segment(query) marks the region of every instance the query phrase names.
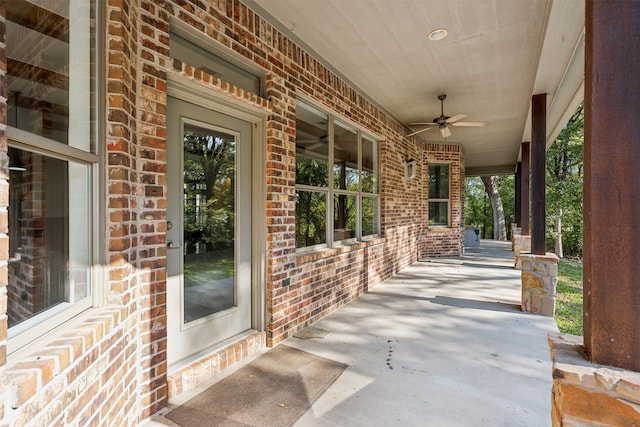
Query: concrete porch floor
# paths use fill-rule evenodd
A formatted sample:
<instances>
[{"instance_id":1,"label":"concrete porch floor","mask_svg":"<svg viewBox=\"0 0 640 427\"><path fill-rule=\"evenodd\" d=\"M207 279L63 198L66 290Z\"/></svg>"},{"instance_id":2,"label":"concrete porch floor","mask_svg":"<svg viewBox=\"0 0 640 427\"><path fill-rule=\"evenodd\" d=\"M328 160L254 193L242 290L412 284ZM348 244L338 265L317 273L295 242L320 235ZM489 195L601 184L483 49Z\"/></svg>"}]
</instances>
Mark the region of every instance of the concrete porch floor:
<instances>
[{"instance_id":1,"label":"concrete porch floor","mask_svg":"<svg viewBox=\"0 0 640 427\"><path fill-rule=\"evenodd\" d=\"M303 339L294 337L285 341L286 345L347 364L348 368L297 422L296 426L546 426L551 424L551 365L547 340L548 333L558 331L552 318L520 312L520 271L514 269L510 242L482 241L479 248L468 248L462 258L420 261L313 325L311 332L318 329L329 332L323 337ZM158 417L151 425L163 425L164 421Z\"/></svg>"}]
</instances>

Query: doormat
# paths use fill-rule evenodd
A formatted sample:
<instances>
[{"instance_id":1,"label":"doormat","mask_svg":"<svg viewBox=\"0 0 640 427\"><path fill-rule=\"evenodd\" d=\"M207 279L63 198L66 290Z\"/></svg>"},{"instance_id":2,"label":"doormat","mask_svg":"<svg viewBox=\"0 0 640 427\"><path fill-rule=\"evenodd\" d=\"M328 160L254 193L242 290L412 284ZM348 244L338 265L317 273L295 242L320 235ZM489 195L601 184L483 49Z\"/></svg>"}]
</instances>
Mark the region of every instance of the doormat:
<instances>
[{"instance_id":1,"label":"doormat","mask_svg":"<svg viewBox=\"0 0 640 427\"><path fill-rule=\"evenodd\" d=\"M258 426L281 427L293 425L346 369L347 365L283 345L279 345L215 384L187 402L169 412L165 417L183 427L226 426Z\"/></svg>"}]
</instances>

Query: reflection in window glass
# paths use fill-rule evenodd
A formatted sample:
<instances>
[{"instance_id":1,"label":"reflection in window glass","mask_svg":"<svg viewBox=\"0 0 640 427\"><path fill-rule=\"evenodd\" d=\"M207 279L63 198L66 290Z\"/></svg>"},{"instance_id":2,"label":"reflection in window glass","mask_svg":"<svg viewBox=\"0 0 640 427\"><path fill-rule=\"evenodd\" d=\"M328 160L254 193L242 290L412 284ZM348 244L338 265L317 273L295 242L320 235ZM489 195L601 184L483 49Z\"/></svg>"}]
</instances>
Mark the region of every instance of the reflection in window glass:
<instances>
[{"instance_id":1,"label":"reflection in window glass","mask_svg":"<svg viewBox=\"0 0 640 427\"><path fill-rule=\"evenodd\" d=\"M9 139L9 195L8 220L9 248L7 298L7 311L11 352L27 343L36 335L45 333L91 304L91 273L94 225L91 209L94 185L92 177L99 160L95 134L96 96L96 35L97 21L95 0L12 0L1 2L5 14L6 86L7 106L6 121L10 138L19 135L21 146ZM79 160L68 146L84 151Z\"/></svg>"},{"instance_id":2,"label":"reflection in window glass","mask_svg":"<svg viewBox=\"0 0 640 427\"><path fill-rule=\"evenodd\" d=\"M9 147L10 167L10 206L9 210L10 256L8 264L9 282L7 286L9 327L13 326L59 304L77 302L89 296L89 277L91 245L90 237L90 170L89 166Z\"/></svg>"},{"instance_id":3,"label":"reflection in window glass","mask_svg":"<svg viewBox=\"0 0 640 427\"><path fill-rule=\"evenodd\" d=\"M449 225L449 164L431 164L428 169L429 179L429 188L428 192L429 198L429 225L445 226Z\"/></svg>"},{"instance_id":4,"label":"reflection in window glass","mask_svg":"<svg viewBox=\"0 0 640 427\"><path fill-rule=\"evenodd\" d=\"M296 180L300 184L309 185L317 187L328 187L328 162L326 161L304 156L296 156Z\"/></svg>"},{"instance_id":5,"label":"reflection in window glass","mask_svg":"<svg viewBox=\"0 0 640 427\"><path fill-rule=\"evenodd\" d=\"M431 201L429 204L429 225L448 225L448 202L435 202Z\"/></svg>"},{"instance_id":6,"label":"reflection in window glass","mask_svg":"<svg viewBox=\"0 0 640 427\"><path fill-rule=\"evenodd\" d=\"M368 193L377 193L378 189L378 143L368 138L363 137L362 142L362 191Z\"/></svg>"},{"instance_id":7,"label":"reflection in window glass","mask_svg":"<svg viewBox=\"0 0 640 427\"><path fill-rule=\"evenodd\" d=\"M356 196L341 194L336 194L334 197L334 241L339 241L356 237Z\"/></svg>"},{"instance_id":8,"label":"reflection in window glass","mask_svg":"<svg viewBox=\"0 0 640 427\"><path fill-rule=\"evenodd\" d=\"M184 158L183 187L184 256L183 260L184 280L184 305L183 310L185 323L190 322L234 306L236 298L235 293L236 266L235 261L236 209L235 185L236 181L236 143L235 136L185 123L183 138L183 154ZM202 301L202 295L212 291L217 297Z\"/></svg>"},{"instance_id":9,"label":"reflection in window glass","mask_svg":"<svg viewBox=\"0 0 640 427\"><path fill-rule=\"evenodd\" d=\"M435 164L433 165L429 165L429 199L449 199L449 164Z\"/></svg>"},{"instance_id":10,"label":"reflection in window glass","mask_svg":"<svg viewBox=\"0 0 640 427\"><path fill-rule=\"evenodd\" d=\"M95 111L92 106L95 95L93 74L95 54L92 45L95 19L93 1L77 0L38 2L31 2L24 0L10 0L2 3L6 11L7 99L7 125L87 151L96 152L92 130Z\"/></svg>"},{"instance_id":11,"label":"reflection in window glass","mask_svg":"<svg viewBox=\"0 0 640 427\"><path fill-rule=\"evenodd\" d=\"M327 187L329 182L328 167L328 140L327 115L303 103L299 103L296 110L296 184L307 185L319 187Z\"/></svg>"},{"instance_id":12,"label":"reflection in window glass","mask_svg":"<svg viewBox=\"0 0 640 427\"><path fill-rule=\"evenodd\" d=\"M330 246L335 242L343 242L350 239L360 239L364 236L373 236L379 232L378 157L378 142L366 136L358 129L299 100L296 111L296 248L303 248L321 245Z\"/></svg>"},{"instance_id":13,"label":"reflection in window glass","mask_svg":"<svg viewBox=\"0 0 640 427\"><path fill-rule=\"evenodd\" d=\"M334 164L333 168L334 174L334 188L339 189L353 191L358 191L358 181L359 177L358 170L358 138L355 130L341 123L336 121L334 128Z\"/></svg>"},{"instance_id":14,"label":"reflection in window glass","mask_svg":"<svg viewBox=\"0 0 640 427\"><path fill-rule=\"evenodd\" d=\"M326 193L300 190L296 190L296 247L306 247L326 243L326 208L327 206Z\"/></svg>"},{"instance_id":15,"label":"reflection in window glass","mask_svg":"<svg viewBox=\"0 0 640 427\"><path fill-rule=\"evenodd\" d=\"M362 236L369 236L377 233L378 228L377 221L377 198L371 197L363 197L362 200L361 214L362 220Z\"/></svg>"}]
</instances>

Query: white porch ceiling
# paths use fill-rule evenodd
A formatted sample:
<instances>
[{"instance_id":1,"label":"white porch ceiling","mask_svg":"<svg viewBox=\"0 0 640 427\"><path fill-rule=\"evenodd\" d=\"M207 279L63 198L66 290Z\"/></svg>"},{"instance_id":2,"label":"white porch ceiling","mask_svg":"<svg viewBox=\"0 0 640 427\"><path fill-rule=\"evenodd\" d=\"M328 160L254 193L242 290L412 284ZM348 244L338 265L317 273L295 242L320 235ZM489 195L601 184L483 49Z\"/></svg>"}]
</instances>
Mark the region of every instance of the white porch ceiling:
<instances>
[{"instance_id":1,"label":"white porch ceiling","mask_svg":"<svg viewBox=\"0 0 640 427\"><path fill-rule=\"evenodd\" d=\"M521 142L530 140L530 108L532 94L547 93L547 145L551 144L583 98L584 28L584 0L245 0L247 4L293 39L312 52L328 66L412 131L421 129L408 124L415 122L430 122L441 113L437 94L445 93L444 111L446 115L467 114L465 120L487 122L485 127L451 127L451 137L443 139L437 127L417 135L422 141L461 144L465 148L467 175L512 173L518 160ZM440 41L429 41L428 32L438 28L447 28L448 36Z\"/></svg>"}]
</instances>

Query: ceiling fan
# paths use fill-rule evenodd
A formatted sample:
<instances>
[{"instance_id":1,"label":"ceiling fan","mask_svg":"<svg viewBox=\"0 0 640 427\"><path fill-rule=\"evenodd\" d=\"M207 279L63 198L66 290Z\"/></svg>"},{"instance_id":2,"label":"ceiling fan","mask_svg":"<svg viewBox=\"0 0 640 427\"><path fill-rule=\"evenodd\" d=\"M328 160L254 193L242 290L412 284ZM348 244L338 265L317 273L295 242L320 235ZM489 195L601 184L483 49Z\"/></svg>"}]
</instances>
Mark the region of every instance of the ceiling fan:
<instances>
[{"instance_id":1,"label":"ceiling fan","mask_svg":"<svg viewBox=\"0 0 640 427\"><path fill-rule=\"evenodd\" d=\"M450 125L455 126L478 127L482 127L486 125L486 123L477 121L458 121L468 116L464 114L458 114L452 117L445 116L443 110L443 102L447 96L446 94L437 95L441 103L441 116L434 118L432 122L428 122L410 123L410 126L428 126L406 136L412 136L431 129L435 126L439 128L443 137L446 138L450 136L451 132L449 128Z\"/></svg>"}]
</instances>

